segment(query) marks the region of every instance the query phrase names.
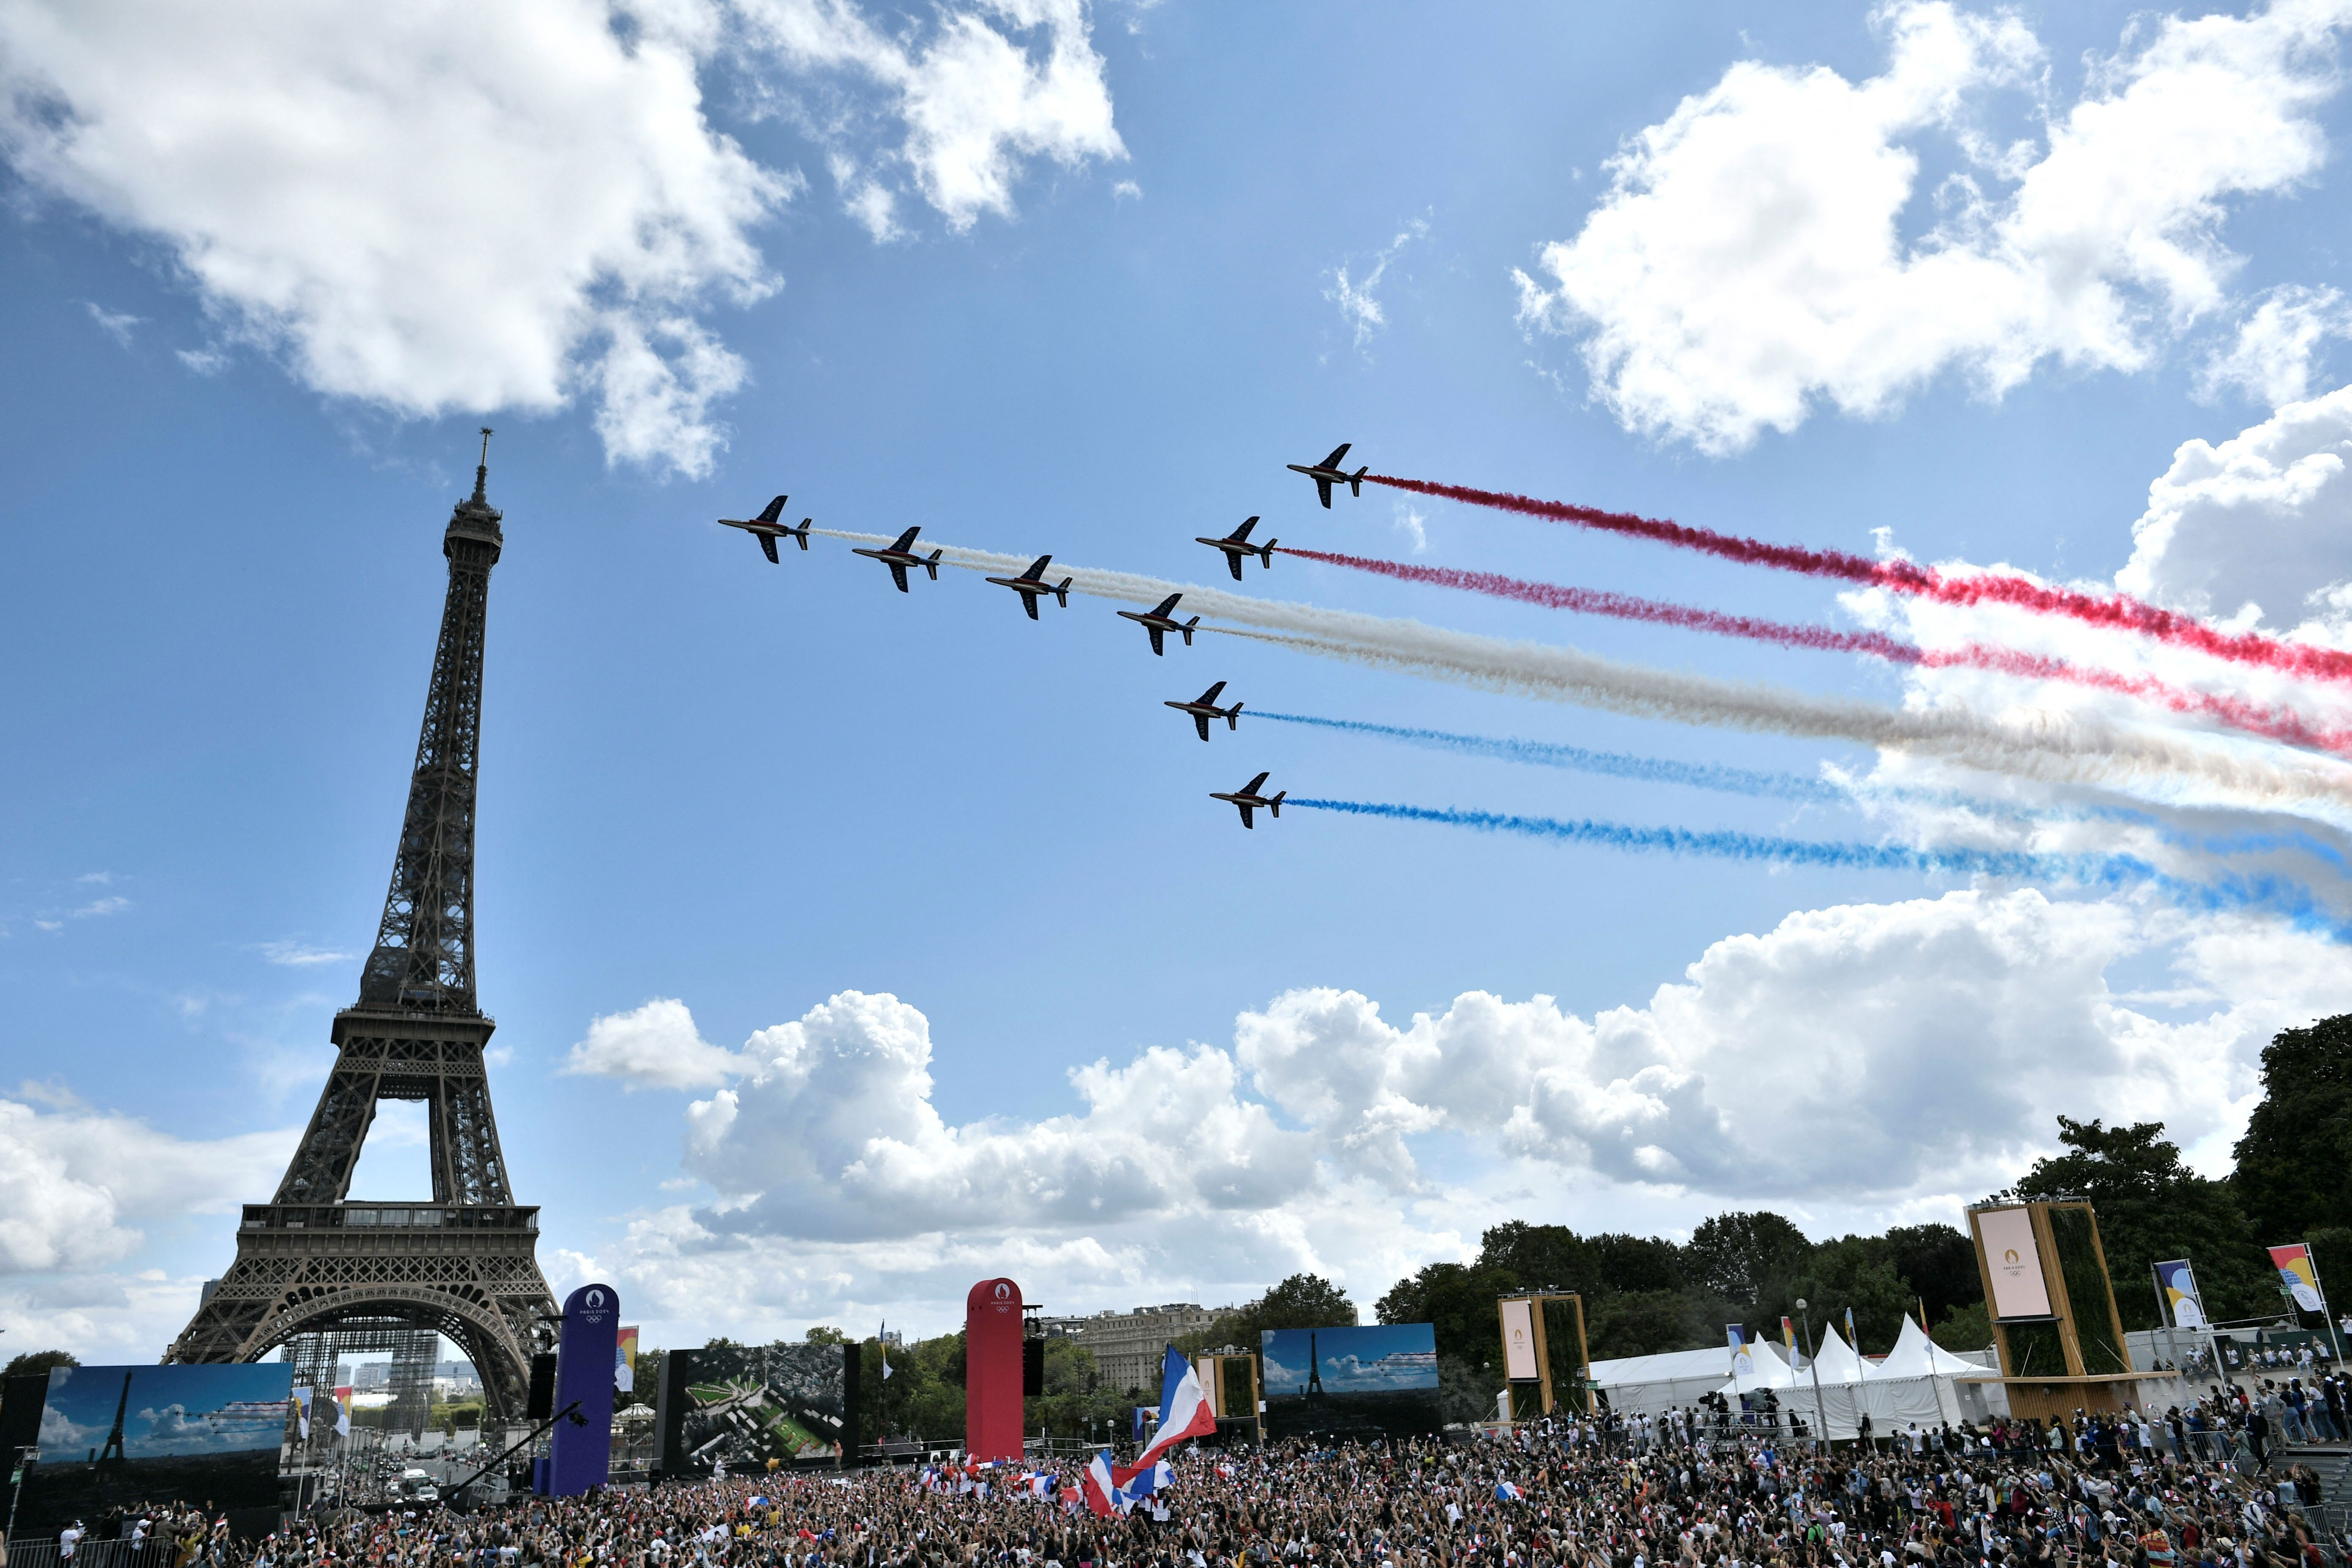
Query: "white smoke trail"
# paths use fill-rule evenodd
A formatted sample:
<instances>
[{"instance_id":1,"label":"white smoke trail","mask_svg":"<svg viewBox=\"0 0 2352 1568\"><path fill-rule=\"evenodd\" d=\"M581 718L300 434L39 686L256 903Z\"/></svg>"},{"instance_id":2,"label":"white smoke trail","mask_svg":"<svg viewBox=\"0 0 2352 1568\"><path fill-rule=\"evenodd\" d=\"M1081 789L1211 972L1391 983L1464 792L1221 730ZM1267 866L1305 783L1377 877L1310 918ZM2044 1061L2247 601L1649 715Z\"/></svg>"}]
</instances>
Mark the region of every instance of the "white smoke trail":
<instances>
[{"instance_id":1,"label":"white smoke trail","mask_svg":"<svg viewBox=\"0 0 2352 1568\"><path fill-rule=\"evenodd\" d=\"M1134 574L1055 564L1045 576L1091 596L1150 605L1180 593L1179 616L1197 614L1237 626L1208 628L1329 658L1510 694L1687 723L1712 724L1933 754L1970 768L2059 783L2092 784L2157 775L2191 781L2252 803L2313 802L2352 806L2352 768L2315 756L2273 761L2175 737L2122 731L2084 715L2046 709L2017 709L1995 718L1958 708L1903 709L1622 663L1564 646L1508 641L1397 619L1257 598ZM1025 570L1030 559L934 543L945 564L1005 576ZM820 529L815 533L866 543L891 543L885 537Z\"/></svg>"}]
</instances>

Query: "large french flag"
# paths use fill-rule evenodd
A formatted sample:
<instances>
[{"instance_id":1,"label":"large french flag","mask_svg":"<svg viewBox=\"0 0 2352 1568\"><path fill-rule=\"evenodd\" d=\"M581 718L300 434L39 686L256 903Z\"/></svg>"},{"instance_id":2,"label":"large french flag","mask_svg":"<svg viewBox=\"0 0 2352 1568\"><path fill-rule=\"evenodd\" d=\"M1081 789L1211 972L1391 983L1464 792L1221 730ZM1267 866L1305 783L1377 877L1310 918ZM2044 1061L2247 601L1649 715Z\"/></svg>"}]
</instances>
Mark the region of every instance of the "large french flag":
<instances>
[{"instance_id":1,"label":"large french flag","mask_svg":"<svg viewBox=\"0 0 2352 1568\"><path fill-rule=\"evenodd\" d=\"M1119 1506L1118 1489L1106 1452L1098 1451L1081 1476L1081 1495L1088 1509L1097 1516L1106 1517L1123 1510Z\"/></svg>"},{"instance_id":2,"label":"large french flag","mask_svg":"<svg viewBox=\"0 0 2352 1568\"><path fill-rule=\"evenodd\" d=\"M1164 1362L1162 1401L1156 1435L1137 1458L1139 1467L1149 1467L1178 1444L1191 1437L1215 1435L1216 1418L1191 1362L1171 1344Z\"/></svg>"}]
</instances>

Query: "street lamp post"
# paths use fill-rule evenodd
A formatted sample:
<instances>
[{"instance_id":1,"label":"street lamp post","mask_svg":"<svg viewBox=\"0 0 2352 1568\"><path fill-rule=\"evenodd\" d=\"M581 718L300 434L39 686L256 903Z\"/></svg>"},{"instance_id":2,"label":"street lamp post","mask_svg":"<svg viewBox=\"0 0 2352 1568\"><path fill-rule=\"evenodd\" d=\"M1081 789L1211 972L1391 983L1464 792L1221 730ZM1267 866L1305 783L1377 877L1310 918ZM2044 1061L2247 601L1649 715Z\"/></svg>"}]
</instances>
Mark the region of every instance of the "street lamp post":
<instances>
[{"instance_id":1,"label":"street lamp post","mask_svg":"<svg viewBox=\"0 0 2352 1568\"><path fill-rule=\"evenodd\" d=\"M1827 1437L1825 1407L1819 1377L1817 1350L1811 1331L1807 1300L1800 1298L1795 1303L1799 1310L1807 1343L1807 1353L1815 1398L1818 1422L1816 1446Z\"/></svg>"}]
</instances>

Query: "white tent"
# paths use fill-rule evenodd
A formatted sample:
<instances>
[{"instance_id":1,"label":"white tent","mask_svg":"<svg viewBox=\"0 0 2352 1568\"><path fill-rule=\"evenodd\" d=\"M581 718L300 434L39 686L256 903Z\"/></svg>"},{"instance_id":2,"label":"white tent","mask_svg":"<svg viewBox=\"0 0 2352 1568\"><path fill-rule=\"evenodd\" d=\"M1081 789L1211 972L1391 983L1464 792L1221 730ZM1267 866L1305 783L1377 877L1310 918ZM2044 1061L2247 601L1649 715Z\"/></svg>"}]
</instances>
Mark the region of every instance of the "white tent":
<instances>
[{"instance_id":1,"label":"white tent","mask_svg":"<svg viewBox=\"0 0 2352 1568\"><path fill-rule=\"evenodd\" d=\"M1961 1419L1962 1408L1952 1381L1955 1376L1982 1373L1981 1367L1939 1348L1908 1318L1895 1345L1883 1363L1872 1363L1849 1346L1833 1329L1825 1329L1813 1364L1793 1372L1777 1355L1758 1354L1759 1376L1721 1385L1727 1396L1773 1388L1783 1412L1800 1416L1834 1439L1856 1437L1863 1415L1869 1415L1875 1436L1887 1437L1916 1424L1923 1429Z\"/></svg>"},{"instance_id":2,"label":"white tent","mask_svg":"<svg viewBox=\"0 0 2352 1568\"><path fill-rule=\"evenodd\" d=\"M1696 1405L1700 1399L1722 1387L1732 1365L1728 1347L1719 1346L1702 1350L1597 1361L1591 1364L1591 1379L1607 1393L1612 1408L1622 1415L1660 1413L1665 1410Z\"/></svg>"}]
</instances>

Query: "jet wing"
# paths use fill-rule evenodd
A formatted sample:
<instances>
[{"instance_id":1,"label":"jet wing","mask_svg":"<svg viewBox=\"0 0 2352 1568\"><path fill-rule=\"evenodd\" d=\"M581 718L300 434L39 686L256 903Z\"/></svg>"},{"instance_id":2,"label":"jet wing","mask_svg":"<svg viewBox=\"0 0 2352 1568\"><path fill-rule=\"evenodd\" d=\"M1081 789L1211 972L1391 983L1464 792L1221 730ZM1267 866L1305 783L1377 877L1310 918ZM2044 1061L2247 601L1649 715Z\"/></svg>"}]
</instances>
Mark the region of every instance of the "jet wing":
<instances>
[{"instance_id":1,"label":"jet wing","mask_svg":"<svg viewBox=\"0 0 2352 1568\"><path fill-rule=\"evenodd\" d=\"M1222 680L1210 687L1197 700L1203 705L1213 705L1227 683Z\"/></svg>"},{"instance_id":2,"label":"jet wing","mask_svg":"<svg viewBox=\"0 0 2352 1568\"><path fill-rule=\"evenodd\" d=\"M1152 651L1157 656L1164 656L1162 627L1146 622L1145 628L1149 637Z\"/></svg>"},{"instance_id":3,"label":"jet wing","mask_svg":"<svg viewBox=\"0 0 2352 1568\"><path fill-rule=\"evenodd\" d=\"M1243 555L1240 552L1225 552L1225 557L1233 577L1237 582L1244 581L1243 565Z\"/></svg>"},{"instance_id":4,"label":"jet wing","mask_svg":"<svg viewBox=\"0 0 2352 1568\"><path fill-rule=\"evenodd\" d=\"M1043 573L1053 558L1048 554L1037 558L1022 576L1025 579L1034 581L1041 578Z\"/></svg>"},{"instance_id":5,"label":"jet wing","mask_svg":"<svg viewBox=\"0 0 2352 1568\"><path fill-rule=\"evenodd\" d=\"M887 563L898 589L902 594L909 592L906 567L903 563L894 561Z\"/></svg>"},{"instance_id":6,"label":"jet wing","mask_svg":"<svg viewBox=\"0 0 2352 1568\"><path fill-rule=\"evenodd\" d=\"M1337 469L1344 459L1352 443L1341 443L1325 460L1321 467L1331 469Z\"/></svg>"},{"instance_id":7,"label":"jet wing","mask_svg":"<svg viewBox=\"0 0 2352 1568\"><path fill-rule=\"evenodd\" d=\"M1235 803L1240 813L1242 824L1244 827L1254 829L1253 808L1249 804Z\"/></svg>"},{"instance_id":8,"label":"jet wing","mask_svg":"<svg viewBox=\"0 0 2352 1568\"><path fill-rule=\"evenodd\" d=\"M1165 617L1171 615L1181 598L1181 593L1171 595L1150 613L1155 616Z\"/></svg>"},{"instance_id":9,"label":"jet wing","mask_svg":"<svg viewBox=\"0 0 2352 1568\"><path fill-rule=\"evenodd\" d=\"M1034 621L1039 619L1036 594L1024 591L1020 595L1028 617Z\"/></svg>"},{"instance_id":10,"label":"jet wing","mask_svg":"<svg viewBox=\"0 0 2352 1568\"><path fill-rule=\"evenodd\" d=\"M919 525L908 529L898 539L891 548L901 552L909 551L919 531Z\"/></svg>"},{"instance_id":11,"label":"jet wing","mask_svg":"<svg viewBox=\"0 0 2352 1568\"><path fill-rule=\"evenodd\" d=\"M1200 737L1205 742L1209 741L1209 721L1207 715L1197 713L1192 715Z\"/></svg>"},{"instance_id":12,"label":"jet wing","mask_svg":"<svg viewBox=\"0 0 2352 1568\"><path fill-rule=\"evenodd\" d=\"M1232 542L1238 543L1247 540L1256 521L1260 521L1259 517L1254 515L1244 521L1229 537Z\"/></svg>"},{"instance_id":13,"label":"jet wing","mask_svg":"<svg viewBox=\"0 0 2352 1568\"><path fill-rule=\"evenodd\" d=\"M780 563L775 537L770 534L761 533L757 536L760 543L769 561L772 563Z\"/></svg>"},{"instance_id":14,"label":"jet wing","mask_svg":"<svg viewBox=\"0 0 2352 1568\"><path fill-rule=\"evenodd\" d=\"M1239 793L1255 795L1270 775L1270 770L1255 776Z\"/></svg>"},{"instance_id":15,"label":"jet wing","mask_svg":"<svg viewBox=\"0 0 2352 1568\"><path fill-rule=\"evenodd\" d=\"M1324 509L1328 510L1331 504L1331 482L1328 478L1318 476L1316 481L1318 496Z\"/></svg>"},{"instance_id":16,"label":"jet wing","mask_svg":"<svg viewBox=\"0 0 2352 1568\"><path fill-rule=\"evenodd\" d=\"M788 496L779 495L772 499L761 514L758 521L772 523L777 521L784 505L788 500Z\"/></svg>"}]
</instances>

